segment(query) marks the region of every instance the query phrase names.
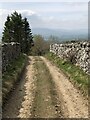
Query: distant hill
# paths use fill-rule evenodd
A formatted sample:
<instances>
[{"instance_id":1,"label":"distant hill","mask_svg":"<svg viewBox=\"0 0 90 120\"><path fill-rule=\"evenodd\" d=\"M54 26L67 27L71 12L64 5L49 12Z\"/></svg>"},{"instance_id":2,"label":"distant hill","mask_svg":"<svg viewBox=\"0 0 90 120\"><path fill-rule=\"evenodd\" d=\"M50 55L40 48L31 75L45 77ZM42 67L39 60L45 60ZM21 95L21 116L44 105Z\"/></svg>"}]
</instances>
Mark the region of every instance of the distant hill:
<instances>
[{"instance_id":1,"label":"distant hill","mask_svg":"<svg viewBox=\"0 0 90 120\"><path fill-rule=\"evenodd\" d=\"M63 41L64 40L69 40L76 39L87 40L88 38L88 30L84 29L77 30L73 30L59 29L55 29L41 28L32 28L32 33L35 34L40 34L41 35L47 40L51 35L57 37L61 40ZM0 40L2 37L2 31L0 28Z\"/></svg>"},{"instance_id":2,"label":"distant hill","mask_svg":"<svg viewBox=\"0 0 90 120\"><path fill-rule=\"evenodd\" d=\"M40 34L47 39L48 37L52 35L55 36L59 37L61 41L62 40L66 40L79 39L87 39L88 37L88 30L84 29L76 30L71 30L59 29L55 29L41 28L32 28L32 33L35 34Z\"/></svg>"}]
</instances>

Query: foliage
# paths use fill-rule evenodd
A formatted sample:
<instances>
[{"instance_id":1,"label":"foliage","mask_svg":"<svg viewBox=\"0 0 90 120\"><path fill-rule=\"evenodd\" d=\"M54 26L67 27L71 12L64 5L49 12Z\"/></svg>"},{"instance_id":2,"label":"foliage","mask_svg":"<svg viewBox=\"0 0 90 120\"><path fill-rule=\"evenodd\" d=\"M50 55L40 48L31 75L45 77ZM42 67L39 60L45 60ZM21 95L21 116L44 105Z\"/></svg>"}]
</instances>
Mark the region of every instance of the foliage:
<instances>
[{"instance_id":1,"label":"foliage","mask_svg":"<svg viewBox=\"0 0 90 120\"><path fill-rule=\"evenodd\" d=\"M13 86L20 76L20 75L24 68L25 64L27 60L27 56L23 54L21 54L17 60L11 61L13 62L9 65L11 66L8 66L7 71L3 74L2 79L3 79L2 84L2 90L3 98L7 98L6 97L10 91L13 87Z\"/></svg>"},{"instance_id":2,"label":"foliage","mask_svg":"<svg viewBox=\"0 0 90 120\"><path fill-rule=\"evenodd\" d=\"M61 39L56 36L52 36L52 35L48 38L48 42L49 44L60 43L61 41L59 40Z\"/></svg>"},{"instance_id":3,"label":"foliage","mask_svg":"<svg viewBox=\"0 0 90 120\"><path fill-rule=\"evenodd\" d=\"M12 14L10 15L12 16L7 16L7 20L6 20L3 33L2 42L9 42L7 43L12 42L16 42L20 43L21 47L21 51L25 53L29 53L28 52L30 49L32 42L33 42L32 37L31 28L30 30L29 21L28 23L27 18L22 19L22 17L20 13L19 15L16 11Z\"/></svg>"},{"instance_id":4,"label":"foliage","mask_svg":"<svg viewBox=\"0 0 90 120\"><path fill-rule=\"evenodd\" d=\"M42 55L48 52L49 48L49 46L48 42L44 40L44 38L40 35L34 35L34 46L32 48L32 55Z\"/></svg>"}]
</instances>

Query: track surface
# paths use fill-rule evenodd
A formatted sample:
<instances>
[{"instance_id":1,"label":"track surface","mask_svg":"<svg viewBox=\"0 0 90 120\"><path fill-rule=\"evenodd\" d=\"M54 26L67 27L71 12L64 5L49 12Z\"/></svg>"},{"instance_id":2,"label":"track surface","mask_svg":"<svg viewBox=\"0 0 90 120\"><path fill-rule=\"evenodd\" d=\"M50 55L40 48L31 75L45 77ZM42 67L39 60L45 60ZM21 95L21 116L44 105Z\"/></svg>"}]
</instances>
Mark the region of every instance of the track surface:
<instances>
[{"instance_id":1,"label":"track surface","mask_svg":"<svg viewBox=\"0 0 90 120\"><path fill-rule=\"evenodd\" d=\"M52 65L50 61L43 57L39 57L29 56L28 64L21 80L17 85L13 91L11 95L7 101L3 109L3 118L35 118L33 117L40 118L60 118L88 118L88 102L80 93L71 83L66 77L56 66Z\"/></svg>"}]
</instances>

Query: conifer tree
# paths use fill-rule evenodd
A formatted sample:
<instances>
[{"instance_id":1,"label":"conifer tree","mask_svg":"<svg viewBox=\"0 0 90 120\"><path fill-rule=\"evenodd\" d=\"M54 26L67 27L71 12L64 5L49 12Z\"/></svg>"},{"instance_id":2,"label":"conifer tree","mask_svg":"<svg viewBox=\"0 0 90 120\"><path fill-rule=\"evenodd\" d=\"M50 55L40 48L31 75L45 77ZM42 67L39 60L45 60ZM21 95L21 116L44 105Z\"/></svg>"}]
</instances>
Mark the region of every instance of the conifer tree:
<instances>
[{"instance_id":1,"label":"conifer tree","mask_svg":"<svg viewBox=\"0 0 90 120\"><path fill-rule=\"evenodd\" d=\"M29 25L29 21L28 23L27 18L24 18L23 21L24 35L23 33L24 37L23 36L24 40L23 38L24 45L23 48L24 46L24 51L27 53L30 49L33 42L32 39L32 35L31 30Z\"/></svg>"},{"instance_id":2,"label":"conifer tree","mask_svg":"<svg viewBox=\"0 0 90 120\"><path fill-rule=\"evenodd\" d=\"M3 34L2 41L3 42L16 42L20 43L21 49L22 52L27 53L28 53L33 42L32 37L31 28L30 30L29 21L28 23L27 18L22 19L22 17L20 13L19 15L16 11L12 14L10 15L12 16L7 16L7 20L6 20Z\"/></svg>"},{"instance_id":3,"label":"conifer tree","mask_svg":"<svg viewBox=\"0 0 90 120\"><path fill-rule=\"evenodd\" d=\"M10 16L8 14L7 18L7 22L6 20L5 25L3 33L2 41L5 42L11 42L12 40L11 35L12 37L12 32L11 28L12 24L11 26Z\"/></svg>"}]
</instances>

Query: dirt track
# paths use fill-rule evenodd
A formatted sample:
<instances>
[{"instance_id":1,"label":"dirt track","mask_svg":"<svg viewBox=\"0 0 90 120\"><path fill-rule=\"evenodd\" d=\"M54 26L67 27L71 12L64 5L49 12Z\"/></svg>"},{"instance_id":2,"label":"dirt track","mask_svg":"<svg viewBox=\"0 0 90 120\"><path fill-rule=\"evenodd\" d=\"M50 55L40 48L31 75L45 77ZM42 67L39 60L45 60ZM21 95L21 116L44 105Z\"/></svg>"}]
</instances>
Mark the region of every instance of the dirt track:
<instances>
[{"instance_id":1,"label":"dirt track","mask_svg":"<svg viewBox=\"0 0 90 120\"><path fill-rule=\"evenodd\" d=\"M55 66L50 63L46 58L42 57L31 57L33 56L29 57L29 61L24 74L20 82L15 88L10 97L5 105L3 109L3 118L34 118L32 117L41 118L59 118L57 117L64 118L88 118L88 101L82 96L78 90L74 88L74 87L61 71Z\"/></svg>"}]
</instances>

